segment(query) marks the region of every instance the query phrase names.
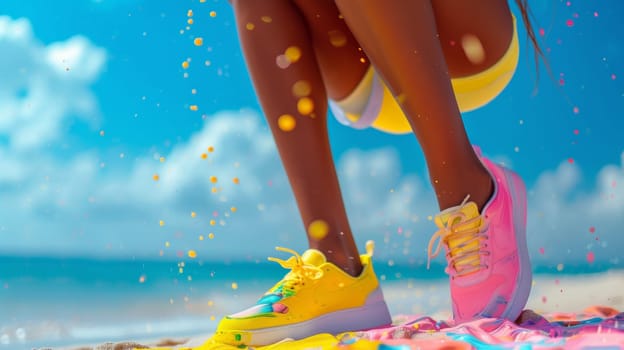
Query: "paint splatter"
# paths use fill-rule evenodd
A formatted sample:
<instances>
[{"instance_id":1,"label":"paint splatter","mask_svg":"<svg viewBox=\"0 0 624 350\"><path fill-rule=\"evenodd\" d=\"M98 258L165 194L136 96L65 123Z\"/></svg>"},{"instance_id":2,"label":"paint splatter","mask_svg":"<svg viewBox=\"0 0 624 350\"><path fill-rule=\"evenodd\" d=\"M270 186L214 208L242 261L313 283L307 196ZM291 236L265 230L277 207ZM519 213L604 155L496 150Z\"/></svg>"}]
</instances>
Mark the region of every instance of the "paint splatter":
<instances>
[{"instance_id":1,"label":"paint splatter","mask_svg":"<svg viewBox=\"0 0 624 350\"><path fill-rule=\"evenodd\" d=\"M566 19L566 26L570 27L574 26L574 21L572 19L568 19L567 21Z\"/></svg>"},{"instance_id":2,"label":"paint splatter","mask_svg":"<svg viewBox=\"0 0 624 350\"><path fill-rule=\"evenodd\" d=\"M590 251L591 252L588 252L586 256L586 260L591 264L593 264L595 260L595 256L594 252Z\"/></svg>"}]
</instances>

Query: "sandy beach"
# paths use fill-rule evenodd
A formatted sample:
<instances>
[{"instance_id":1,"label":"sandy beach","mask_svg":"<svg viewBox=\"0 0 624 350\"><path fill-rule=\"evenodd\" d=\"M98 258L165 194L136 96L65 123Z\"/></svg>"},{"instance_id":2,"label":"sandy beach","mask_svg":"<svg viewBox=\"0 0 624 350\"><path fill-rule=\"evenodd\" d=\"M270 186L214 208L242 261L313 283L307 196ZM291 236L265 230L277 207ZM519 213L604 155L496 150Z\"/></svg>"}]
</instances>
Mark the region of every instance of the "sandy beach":
<instances>
[{"instance_id":1,"label":"sandy beach","mask_svg":"<svg viewBox=\"0 0 624 350\"><path fill-rule=\"evenodd\" d=\"M605 272L592 274L575 275L555 274L550 275L542 274L534 276L533 287L527 308L541 314L564 313L582 313L587 309L593 306L604 306L619 310L624 310L624 270L613 270ZM425 314L439 320L447 319L450 315L450 306L447 296L447 286L446 281L442 280L423 282L412 280L402 280L383 283L385 296L390 309L394 316L409 314ZM198 346L205 342L212 335L208 332L204 334L198 334L189 338L181 338L172 333L170 338L162 339L141 339L133 341L85 345L76 345L63 348L65 350L125 350L137 347L155 347L170 346L174 349ZM253 296L242 296L240 300L248 297L253 303Z\"/></svg>"}]
</instances>

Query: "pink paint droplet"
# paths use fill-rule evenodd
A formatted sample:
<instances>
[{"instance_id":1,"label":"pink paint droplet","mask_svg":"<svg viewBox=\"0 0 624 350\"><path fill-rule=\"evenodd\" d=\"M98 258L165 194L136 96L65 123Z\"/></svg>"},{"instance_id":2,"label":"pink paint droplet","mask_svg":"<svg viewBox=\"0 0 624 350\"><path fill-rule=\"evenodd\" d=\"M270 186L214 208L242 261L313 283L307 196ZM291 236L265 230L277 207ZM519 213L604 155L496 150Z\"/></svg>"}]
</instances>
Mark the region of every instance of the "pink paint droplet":
<instances>
[{"instance_id":1,"label":"pink paint droplet","mask_svg":"<svg viewBox=\"0 0 624 350\"><path fill-rule=\"evenodd\" d=\"M595 227L591 226L589 229L589 232L593 234L594 232L595 234Z\"/></svg>"},{"instance_id":2,"label":"pink paint droplet","mask_svg":"<svg viewBox=\"0 0 624 350\"><path fill-rule=\"evenodd\" d=\"M570 163L570 164L574 163L574 159L572 158L568 158L568 163Z\"/></svg>"},{"instance_id":3,"label":"pink paint droplet","mask_svg":"<svg viewBox=\"0 0 624 350\"><path fill-rule=\"evenodd\" d=\"M576 136L577 135L579 134L579 130L578 129L574 129L573 132Z\"/></svg>"},{"instance_id":4,"label":"pink paint droplet","mask_svg":"<svg viewBox=\"0 0 624 350\"><path fill-rule=\"evenodd\" d=\"M455 46L456 44L457 43L453 40L450 40L449 43L450 46Z\"/></svg>"},{"instance_id":5,"label":"pink paint droplet","mask_svg":"<svg viewBox=\"0 0 624 350\"><path fill-rule=\"evenodd\" d=\"M560 281L557 279L555 279L554 283L556 284L554 285L559 285Z\"/></svg>"},{"instance_id":6,"label":"pink paint droplet","mask_svg":"<svg viewBox=\"0 0 624 350\"><path fill-rule=\"evenodd\" d=\"M592 253L591 251L587 253L586 257L587 261L591 264L594 263L595 259L595 255L593 251Z\"/></svg>"},{"instance_id":7,"label":"pink paint droplet","mask_svg":"<svg viewBox=\"0 0 624 350\"><path fill-rule=\"evenodd\" d=\"M614 179L611 184L611 185L614 189L617 185L617 183Z\"/></svg>"},{"instance_id":8,"label":"pink paint droplet","mask_svg":"<svg viewBox=\"0 0 624 350\"><path fill-rule=\"evenodd\" d=\"M594 17L598 17L599 16L598 12L595 12L593 13Z\"/></svg>"},{"instance_id":9,"label":"pink paint droplet","mask_svg":"<svg viewBox=\"0 0 624 350\"><path fill-rule=\"evenodd\" d=\"M399 234L401 234L403 231L402 227L398 227L397 232Z\"/></svg>"},{"instance_id":10,"label":"pink paint droplet","mask_svg":"<svg viewBox=\"0 0 624 350\"><path fill-rule=\"evenodd\" d=\"M579 114L580 111L578 107L576 106L574 107L573 108L573 113L575 114Z\"/></svg>"},{"instance_id":11,"label":"pink paint droplet","mask_svg":"<svg viewBox=\"0 0 624 350\"><path fill-rule=\"evenodd\" d=\"M538 32L540 36L544 36L545 34L545 29L543 28L539 28Z\"/></svg>"},{"instance_id":12,"label":"pink paint droplet","mask_svg":"<svg viewBox=\"0 0 624 350\"><path fill-rule=\"evenodd\" d=\"M559 81L559 85L561 86L565 85L565 82L563 78L560 78Z\"/></svg>"},{"instance_id":13,"label":"pink paint droplet","mask_svg":"<svg viewBox=\"0 0 624 350\"><path fill-rule=\"evenodd\" d=\"M579 14L578 13L574 13L573 16L575 18L579 18Z\"/></svg>"},{"instance_id":14,"label":"pink paint droplet","mask_svg":"<svg viewBox=\"0 0 624 350\"><path fill-rule=\"evenodd\" d=\"M218 215L219 215L217 211L213 211L212 216L214 217L218 217Z\"/></svg>"},{"instance_id":15,"label":"pink paint droplet","mask_svg":"<svg viewBox=\"0 0 624 350\"><path fill-rule=\"evenodd\" d=\"M568 19L567 21L566 19L566 26L570 27L574 26L574 21L572 19Z\"/></svg>"},{"instance_id":16,"label":"pink paint droplet","mask_svg":"<svg viewBox=\"0 0 624 350\"><path fill-rule=\"evenodd\" d=\"M611 74L611 78L612 80L616 80L616 74Z\"/></svg>"},{"instance_id":17,"label":"pink paint droplet","mask_svg":"<svg viewBox=\"0 0 624 350\"><path fill-rule=\"evenodd\" d=\"M547 303L547 297L546 296L542 296L541 301L542 299L542 303Z\"/></svg>"},{"instance_id":18,"label":"pink paint droplet","mask_svg":"<svg viewBox=\"0 0 624 350\"><path fill-rule=\"evenodd\" d=\"M539 253L543 255L545 253L545 249L542 247L539 248Z\"/></svg>"},{"instance_id":19,"label":"pink paint droplet","mask_svg":"<svg viewBox=\"0 0 624 350\"><path fill-rule=\"evenodd\" d=\"M569 6L567 7L571 6L571 2L569 1L567 1L566 4L566 6Z\"/></svg>"}]
</instances>

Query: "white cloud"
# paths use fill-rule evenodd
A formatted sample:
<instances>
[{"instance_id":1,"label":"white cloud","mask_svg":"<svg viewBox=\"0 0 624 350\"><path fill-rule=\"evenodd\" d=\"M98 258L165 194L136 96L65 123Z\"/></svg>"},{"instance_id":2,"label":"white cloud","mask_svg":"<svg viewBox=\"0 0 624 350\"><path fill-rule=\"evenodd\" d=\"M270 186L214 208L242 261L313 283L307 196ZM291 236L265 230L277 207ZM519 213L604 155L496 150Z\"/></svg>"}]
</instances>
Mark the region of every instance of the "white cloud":
<instances>
[{"instance_id":1,"label":"white cloud","mask_svg":"<svg viewBox=\"0 0 624 350\"><path fill-rule=\"evenodd\" d=\"M0 92L0 142L4 139L10 148L19 151L33 150L59 138L62 126L69 115L74 114L95 126L98 117L96 101L88 86L94 82L102 69L106 57L105 50L95 46L87 39L81 36L76 36L62 42L53 43L47 46L37 40L33 35L29 20L23 19L13 19L0 15L0 74L2 81Z\"/></svg>"}]
</instances>

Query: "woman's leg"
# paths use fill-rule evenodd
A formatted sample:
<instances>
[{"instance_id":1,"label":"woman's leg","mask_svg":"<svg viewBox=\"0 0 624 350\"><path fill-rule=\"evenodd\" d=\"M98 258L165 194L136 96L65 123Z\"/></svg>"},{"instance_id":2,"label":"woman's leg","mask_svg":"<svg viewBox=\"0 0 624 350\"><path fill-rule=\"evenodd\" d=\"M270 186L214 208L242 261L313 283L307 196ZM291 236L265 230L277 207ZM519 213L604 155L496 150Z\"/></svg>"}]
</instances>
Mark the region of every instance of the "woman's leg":
<instances>
[{"instance_id":1,"label":"woman's leg","mask_svg":"<svg viewBox=\"0 0 624 350\"><path fill-rule=\"evenodd\" d=\"M481 29L473 33L483 36L482 45L488 49L493 46L492 54L485 54L486 60L468 66L466 56L451 44L451 40L467 28L467 23L476 27L482 24L487 26L488 20L477 22L459 21L455 23L449 21L462 17L473 20L474 16L466 14L470 7L460 0L440 1L433 4L428 1L358 1L336 0L349 26L369 57L399 101L420 143L426 158L431 180L441 209L457 205L469 194L481 210L491 196L493 188L492 179L475 154L466 133L450 82L451 74L465 75L482 70L496 60L497 55L502 55L511 38L511 18L505 2L500 0L490 0L479 2L479 12L490 6L507 16L490 20L497 25L508 20L508 25L501 30L495 27L490 33ZM459 12L452 4L468 8ZM452 65L447 67L445 54Z\"/></svg>"},{"instance_id":2,"label":"woman's leg","mask_svg":"<svg viewBox=\"0 0 624 350\"><path fill-rule=\"evenodd\" d=\"M347 218L332 157L328 139L326 113L327 107L327 97L318 62L331 62L333 58L322 50L315 52L315 48L323 47L322 42L315 30L309 30L302 13L291 0L273 0L251 1L237 0L233 2L240 39L251 76L266 118L272 132L283 164L295 196L302 219L307 230L314 221L321 232L308 236L310 246L323 252L328 260L352 275L358 275L362 267ZM335 95L345 94L358 83L357 70L352 76L353 82L346 79L329 85ZM336 62L337 66L353 67L360 68L358 63ZM326 71L326 78L332 78L335 72ZM350 47L357 53L357 49L350 43Z\"/></svg>"}]
</instances>

